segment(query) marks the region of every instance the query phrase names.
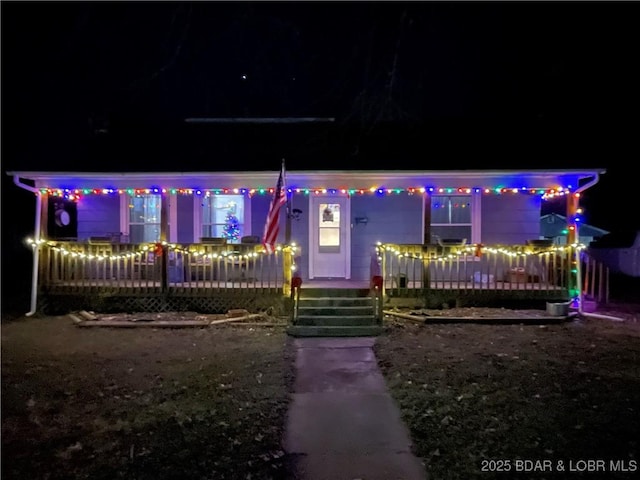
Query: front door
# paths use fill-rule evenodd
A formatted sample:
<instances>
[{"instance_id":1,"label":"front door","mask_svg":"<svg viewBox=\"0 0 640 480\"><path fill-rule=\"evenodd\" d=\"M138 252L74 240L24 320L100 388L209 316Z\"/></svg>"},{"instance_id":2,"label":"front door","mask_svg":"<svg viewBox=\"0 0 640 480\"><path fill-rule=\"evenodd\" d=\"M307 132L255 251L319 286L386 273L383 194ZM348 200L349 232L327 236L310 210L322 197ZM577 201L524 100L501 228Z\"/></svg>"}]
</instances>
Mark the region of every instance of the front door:
<instances>
[{"instance_id":1,"label":"front door","mask_svg":"<svg viewBox=\"0 0 640 480\"><path fill-rule=\"evenodd\" d=\"M309 278L329 278L350 279L350 202L348 196L328 195L310 196L310 224L309 232L310 236L309 243Z\"/></svg>"}]
</instances>

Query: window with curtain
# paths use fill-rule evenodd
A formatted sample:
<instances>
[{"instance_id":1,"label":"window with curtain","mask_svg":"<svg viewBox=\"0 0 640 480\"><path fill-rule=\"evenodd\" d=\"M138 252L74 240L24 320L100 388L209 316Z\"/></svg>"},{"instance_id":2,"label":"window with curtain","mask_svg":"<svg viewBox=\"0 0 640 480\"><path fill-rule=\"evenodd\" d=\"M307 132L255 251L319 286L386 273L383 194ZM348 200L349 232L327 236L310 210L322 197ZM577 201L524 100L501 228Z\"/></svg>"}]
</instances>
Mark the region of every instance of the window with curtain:
<instances>
[{"instance_id":1,"label":"window with curtain","mask_svg":"<svg viewBox=\"0 0 640 480\"><path fill-rule=\"evenodd\" d=\"M245 230L244 220L245 216L244 195L213 195L203 198L202 205L201 237L215 237L226 238L227 243L239 243L241 238L244 234Z\"/></svg>"},{"instance_id":2,"label":"window with curtain","mask_svg":"<svg viewBox=\"0 0 640 480\"><path fill-rule=\"evenodd\" d=\"M161 214L161 195L157 194L142 194L130 197L129 206L129 238L131 243L157 242L160 238Z\"/></svg>"},{"instance_id":3,"label":"window with curtain","mask_svg":"<svg viewBox=\"0 0 640 480\"><path fill-rule=\"evenodd\" d=\"M438 239L466 239L468 243L471 241L472 227L472 212L471 205L472 199L471 195L433 195L431 199L431 243L437 243Z\"/></svg>"}]
</instances>

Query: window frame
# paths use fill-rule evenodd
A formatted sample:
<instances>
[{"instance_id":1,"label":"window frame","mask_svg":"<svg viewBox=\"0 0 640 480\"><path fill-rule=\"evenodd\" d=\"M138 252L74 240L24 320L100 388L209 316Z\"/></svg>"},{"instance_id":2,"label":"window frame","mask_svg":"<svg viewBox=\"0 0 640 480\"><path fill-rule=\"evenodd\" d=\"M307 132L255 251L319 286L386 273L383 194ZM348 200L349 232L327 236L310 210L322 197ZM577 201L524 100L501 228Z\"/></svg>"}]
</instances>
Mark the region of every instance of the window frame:
<instances>
[{"instance_id":1,"label":"window frame","mask_svg":"<svg viewBox=\"0 0 640 480\"><path fill-rule=\"evenodd\" d=\"M240 193L227 193L225 194L213 194L208 196L204 195L194 195L193 204L193 235L194 243L200 243L204 226L203 219L203 210L204 208L203 201L209 198L229 196L241 196L243 199L243 211L244 215L242 219L239 218L239 223L243 228L241 236L238 240L238 244L242 236L252 235L251 220L251 198L249 195ZM216 225L218 224L207 224L205 225Z\"/></svg>"},{"instance_id":2,"label":"window frame","mask_svg":"<svg viewBox=\"0 0 640 480\"><path fill-rule=\"evenodd\" d=\"M471 224L463 223L435 223L431 220L430 227L439 226L471 226L471 238L467 238L467 244L476 244L481 242L481 192L474 190L468 193L461 193L457 192L447 193L433 192L428 194L429 198L428 207L430 209L432 209L433 196L464 197L470 197L471 220ZM431 212L429 216L430 220L432 217ZM427 208L426 204L424 208ZM431 239L426 240L430 241Z\"/></svg>"},{"instance_id":3,"label":"window frame","mask_svg":"<svg viewBox=\"0 0 640 480\"><path fill-rule=\"evenodd\" d=\"M159 229L159 237L155 240L144 241L143 243L149 243L158 242L162 234L162 210L165 199L161 193L155 193L133 194L127 193L121 195L120 208L120 220L121 230L126 236L128 243L131 243L131 225L157 225ZM130 206L130 200L137 196L157 196L160 203L160 209L158 221L153 223L141 222L131 222L129 204Z\"/></svg>"}]
</instances>

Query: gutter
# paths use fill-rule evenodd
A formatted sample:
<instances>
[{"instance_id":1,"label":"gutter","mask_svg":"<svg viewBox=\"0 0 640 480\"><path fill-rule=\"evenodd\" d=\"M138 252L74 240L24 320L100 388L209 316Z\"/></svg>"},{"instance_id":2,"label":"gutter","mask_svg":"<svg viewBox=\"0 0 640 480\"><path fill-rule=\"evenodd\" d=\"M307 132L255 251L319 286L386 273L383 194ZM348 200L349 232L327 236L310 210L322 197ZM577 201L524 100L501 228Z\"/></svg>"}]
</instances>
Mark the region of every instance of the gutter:
<instances>
[{"instance_id":1,"label":"gutter","mask_svg":"<svg viewBox=\"0 0 640 480\"><path fill-rule=\"evenodd\" d=\"M623 318L613 316L584 312L583 308L583 304L582 277L580 252L576 249L577 282L578 291L579 293L578 314L583 317L617 321L624 321ZM595 173L594 178L585 184L577 188L574 193L580 193L595 185L599 180L599 173Z\"/></svg>"},{"instance_id":2,"label":"gutter","mask_svg":"<svg viewBox=\"0 0 640 480\"><path fill-rule=\"evenodd\" d=\"M38 272L39 268L39 243L41 230L40 225L40 219L42 208L42 202L38 197L36 201L35 226L34 231L33 258L32 280L31 289L31 310L24 315L28 317L34 315L37 311ZM22 183L19 176L14 175L13 179L15 184L19 187L31 192L38 196L39 192L37 188Z\"/></svg>"},{"instance_id":3,"label":"gutter","mask_svg":"<svg viewBox=\"0 0 640 480\"><path fill-rule=\"evenodd\" d=\"M600 174L596 172L591 180L585 184L577 188L574 192L575 193L580 193L586 190L591 187L597 183L598 183Z\"/></svg>"}]
</instances>

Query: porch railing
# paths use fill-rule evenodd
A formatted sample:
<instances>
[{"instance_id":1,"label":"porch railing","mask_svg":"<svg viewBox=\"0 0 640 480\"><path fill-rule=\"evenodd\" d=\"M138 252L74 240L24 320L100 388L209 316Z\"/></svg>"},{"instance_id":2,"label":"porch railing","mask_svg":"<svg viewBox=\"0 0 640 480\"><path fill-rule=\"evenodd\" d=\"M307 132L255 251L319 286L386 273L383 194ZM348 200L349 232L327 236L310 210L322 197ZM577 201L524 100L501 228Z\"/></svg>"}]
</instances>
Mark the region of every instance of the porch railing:
<instances>
[{"instance_id":1,"label":"porch railing","mask_svg":"<svg viewBox=\"0 0 640 480\"><path fill-rule=\"evenodd\" d=\"M178 288L219 288L268 289L272 290L281 289L285 281L282 255L282 251L278 251L271 255L264 254L262 245L227 245L223 246L200 244L195 244L180 248L168 247L169 285Z\"/></svg>"},{"instance_id":2,"label":"porch railing","mask_svg":"<svg viewBox=\"0 0 640 480\"><path fill-rule=\"evenodd\" d=\"M571 284L570 270L573 249L564 247L538 248L525 245L497 245L491 246L477 245L444 246L428 244L381 244L376 246L379 274L383 281L383 291L387 294L395 296L422 296L430 290L463 290L469 292L508 291L525 291L532 295L567 297Z\"/></svg>"},{"instance_id":3,"label":"porch railing","mask_svg":"<svg viewBox=\"0 0 640 480\"><path fill-rule=\"evenodd\" d=\"M225 245L199 244L178 245L174 244L132 244L46 241L40 244L39 286L49 289L62 289L69 291L91 288L115 290L133 290L137 293L169 292L180 293L202 293L213 288L236 289L251 289L289 294L293 259L292 246L279 247L273 254L265 254L262 245L246 244L229 244Z\"/></svg>"},{"instance_id":4,"label":"porch railing","mask_svg":"<svg viewBox=\"0 0 640 480\"><path fill-rule=\"evenodd\" d=\"M610 278L610 270L604 263L593 258L585 251L581 251L581 288L584 299L594 300L600 303L609 303L610 299L610 290L609 286Z\"/></svg>"},{"instance_id":5,"label":"porch railing","mask_svg":"<svg viewBox=\"0 0 640 480\"><path fill-rule=\"evenodd\" d=\"M476 245L451 246L410 244L382 244L376 246L376 260L372 265L372 277L381 276L383 284L383 293L401 297L420 296L431 290L463 290L467 292L516 291L527 292L527 296L558 297L569 298L577 294L580 287L584 297L600 302L609 302L609 268L604 264L590 257L585 249L571 246L534 247L527 245L496 245L492 246ZM577 282L576 258L580 259L580 283Z\"/></svg>"},{"instance_id":6,"label":"porch railing","mask_svg":"<svg viewBox=\"0 0 640 480\"><path fill-rule=\"evenodd\" d=\"M212 289L253 290L290 295L295 246L281 246L272 254L266 254L261 245L247 244L138 244L47 241L39 244L39 286L51 292L99 291L124 292L138 294L166 292L181 295L204 295ZM433 290L455 290L474 293L505 291L526 292L526 296L569 298L576 285L572 285L575 251L573 247L536 248L525 245L480 245L448 246L413 244L377 244L371 274L381 276L381 293L401 297L421 296ZM581 285L584 293L598 301L608 301L609 291L608 269L581 251Z\"/></svg>"}]
</instances>

